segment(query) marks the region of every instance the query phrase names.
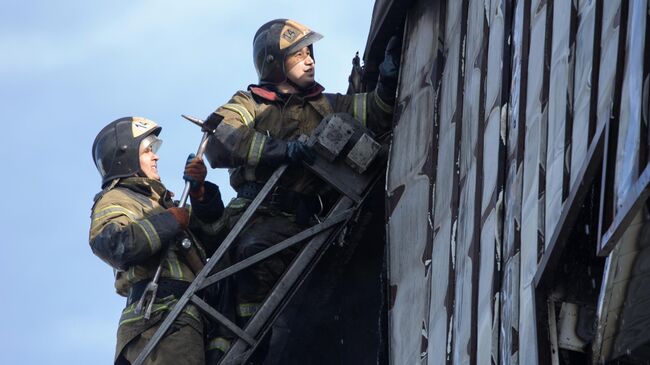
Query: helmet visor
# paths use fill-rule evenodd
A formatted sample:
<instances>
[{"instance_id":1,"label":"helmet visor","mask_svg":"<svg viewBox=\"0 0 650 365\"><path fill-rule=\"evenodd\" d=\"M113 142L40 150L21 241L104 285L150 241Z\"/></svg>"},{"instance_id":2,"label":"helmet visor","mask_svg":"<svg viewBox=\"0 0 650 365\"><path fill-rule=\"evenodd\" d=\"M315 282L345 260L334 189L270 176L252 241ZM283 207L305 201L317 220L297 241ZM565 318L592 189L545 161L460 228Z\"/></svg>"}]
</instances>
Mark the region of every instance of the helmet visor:
<instances>
[{"instance_id":1,"label":"helmet visor","mask_svg":"<svg viewBox=\"0 0 650 365\"><path fill-rule=\"evenodd\" d=\"M140 144L140 153L142 153L150 151L154 153L157 153L163 141L153 134L150 134L150 135L143 139Z\"/></svg>"}]
</instances>

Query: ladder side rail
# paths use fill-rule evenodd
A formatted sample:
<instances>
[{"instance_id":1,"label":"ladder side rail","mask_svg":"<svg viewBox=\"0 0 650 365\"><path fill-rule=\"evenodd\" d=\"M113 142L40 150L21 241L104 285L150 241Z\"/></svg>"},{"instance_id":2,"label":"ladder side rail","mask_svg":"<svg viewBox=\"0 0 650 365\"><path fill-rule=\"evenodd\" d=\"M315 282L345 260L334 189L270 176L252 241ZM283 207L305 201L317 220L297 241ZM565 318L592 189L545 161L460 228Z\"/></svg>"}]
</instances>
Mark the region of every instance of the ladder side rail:
<instances>
[{"instance_id":1,"label":"ladder side rail","mask_svg":"<svg viewBox=\"0 0 650 365\"><path fill-rule=\"evenodd\" d=\"M271 256L280 251L314 236L351 217L353 212L351 208L338 214L315 226L303 231L273 247L259 253L247 259L229 267L207 278L202 285L197 291L201 290L211 285L224 278L255 264ZM233 334L255 347L255 339L249 335L238 326L214 308L194 294L189 300L206 314L229 329Z\"/></svg>"},{"instance_id":2,"label":"ladder side rail","mask_svg":"<svg viewBox=\"0 0 650 365\"><path fill-rule=\"evenodd\" d=\"M328 218L324 221L301 232L269 248L234 264L206 278L199 289L200 290L212 285L221 280L251 266L258 263L275 254L281 251L304 241L324 231L337 224L350 218L354 212L349 209Z\"/></svg>"},{"instance_id":3,"label":"ladder side rail","mask_svg":"<svg viewBox=\"0 0 650 365\"><path fill-rule=\"evenodd\" d=\"M260 191L247 208L233 228L205 266L197 275L183 295L174 306L168 314L152 337L145 346L132 365L142 365L144 361L162 338L166 332L187 304L196 291L198 291L202 283L217 263L226 253L259 206L286 170L288 164L284 164L277 168Z\"/></svg>"},{"instance_id":4,"label":"ladder side rail","mask_svg":"<svg viewBox=\"0 0 650 365\"><path fill-rule=\"evenodd\" d=\"M325 252L323 248L325 243L330 242L336 235L331 233L339 230L332 228L314 237L311 241L307 243L297 256L258 310L251 318L245 328L245 332L259 340L261 334L269 328L264 326L271 322L270 318L280 313L280 308L287 304L318 260L313 260L317 255ZM219 364L239 364L244 356L244 361L251 355L255 347L248 351L249 346L245 341L236 340ZM354 201L345 196L341 197L331 211L328 217L334 216L342 211L346 211L354 205ZM339 228L343 227L347 221L343 222Z\"/></svg>"},{"instance_id":5,"label":"ladder side rail","mask_svg":"<svg viewBox=\"0 0 650 365\"><path fill-rule=\"evenodd\" d=\"M238 326L222 314L216 310L202 299L196 295L191 295L193 296L189 300L205 313L225 326L236 335L248 343L252 345L256 342L255 339L248 334Z\"/></svg>"}]
</instances>

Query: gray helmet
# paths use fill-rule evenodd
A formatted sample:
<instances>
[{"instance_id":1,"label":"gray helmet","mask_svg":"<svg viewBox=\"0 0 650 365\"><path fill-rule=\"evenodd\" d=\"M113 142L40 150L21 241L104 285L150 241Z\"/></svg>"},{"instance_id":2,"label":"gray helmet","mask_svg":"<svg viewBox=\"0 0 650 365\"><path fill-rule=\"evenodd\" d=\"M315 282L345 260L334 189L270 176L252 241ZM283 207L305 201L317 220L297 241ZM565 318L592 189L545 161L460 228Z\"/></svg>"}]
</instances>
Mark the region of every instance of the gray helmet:
<instances>
[{"instance_id":1,"label":"gray helmet","mask_svg":"<svg viewBox=\"0 0 650 365\"><path fill-rule=\"evenodd\" d=\"M276 19L266 23L259 28L255 35L253 43L253 47L255 67L258 74L260 84L277 84L286 80L286 73L284 67L285 57L298 51L304 47L311 47L311 45L322 38L322 35L309 29L300 23L287 19Z\"/></svg>"},{"instance_id":2,"label":"gray helmet","mask_svg":"<svg viewBox=\"0 0 650 365\"><path fill-rule=\"evenodd\" d=\"M142 117L124 117L111 122L101 130L95 139L92 148L92 156L95 164L102 178L102 188L116 178L133 176L141 172L139 158L140 145L145 138L155 152L162 142L157 138L162 128L152 121Z\"/></svg>"}]
</instances>

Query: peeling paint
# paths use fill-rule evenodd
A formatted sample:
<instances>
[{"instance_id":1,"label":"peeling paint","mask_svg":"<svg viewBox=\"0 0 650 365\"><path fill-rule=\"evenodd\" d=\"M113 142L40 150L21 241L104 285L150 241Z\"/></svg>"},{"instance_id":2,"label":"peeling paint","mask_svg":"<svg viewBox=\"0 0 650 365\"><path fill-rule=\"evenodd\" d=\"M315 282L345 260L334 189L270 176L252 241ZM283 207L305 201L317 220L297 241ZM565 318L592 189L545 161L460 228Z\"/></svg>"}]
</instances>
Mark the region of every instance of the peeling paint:
<instances>
[{"instance_id":1,"label":"peeling paint","mask_svg":"<svg viewBox=\"0 0 650 365\"><path fill-rule=\"evenodd\" d=\"M503 242L503 223L504 221L503 216L504 194L503 190L500 189L496 206L497 218L495 228L496 250L495 249L497 267L497 271L501 272L502 240Z\"/></svg>"},{"instance_id":2,"label":"peeling paint","mask_svg":"<svg viewBox=\"0 0 650 365\"><path fill-rule=\"evenodd\" d=\"M451 253L452 265L452 269L455 269L455 264L456 246L456 242L457 220L455 220L452 227L451 247L450 251Z\"/></svg>"},{"instance_id":3,"label":"peeling paint","mask_svg":"<svg viewBox=\"0 0 650 365\"><path fill-rule=\"evenodd\" d=\"M501 107L500 128L500 135L503 145L507 145L506 139L507 127L508 104L507 102Z\"/></svg>"},{"instance_id":4,"label":"peeling paint","mask_svg":"<svg viewBox=\"0 0 650 365\"><path fill-rule=\"evenodd\" d=\"M453 314L452 314L449 319L448 327L447 344L447 359L449 362L452 349L452 344L453 324Z\"/></svg>"}]
</instances>

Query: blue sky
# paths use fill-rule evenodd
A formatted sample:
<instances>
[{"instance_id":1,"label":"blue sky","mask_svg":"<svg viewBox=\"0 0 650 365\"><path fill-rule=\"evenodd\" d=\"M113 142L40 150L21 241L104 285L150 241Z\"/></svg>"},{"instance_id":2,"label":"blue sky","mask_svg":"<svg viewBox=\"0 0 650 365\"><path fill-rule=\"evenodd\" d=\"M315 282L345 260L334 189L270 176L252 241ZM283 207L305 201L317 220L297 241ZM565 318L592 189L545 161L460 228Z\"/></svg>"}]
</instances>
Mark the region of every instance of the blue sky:
<instances>
[{"instance_id":1,"label":"blue sky","mask_svg":"<svg viewBox=\"0 0 650 365\"><path fill-rule=\"evenodd\" d=\"M0 0L0 118L3 134L0 146L0 191L5 200L0 213L1 244L0 267L0 364L112 364L116 327L125 300L114 293L111 269L92 254L87 242L90 210L94 194L99 191L100 180L89 153L94 137L105 124L120 117L132 115L151 118L163 126L159 167L164 184L179 196L182 190L182 170L187 153L195 151L201 136L198 128L180 118L181 113L203 118L238 90L257 80L252 61L252 38L259 25L274 18L292 18L325 35L315 46L318 80L330 92L345 92L353 55L365 48L373 4L373 0L281 1L172 1L168 0L118 1L38 1ZM225 171L211 170L207 178L221 185L225 202L233 196Z\"/></svg>"}]
</instances>

